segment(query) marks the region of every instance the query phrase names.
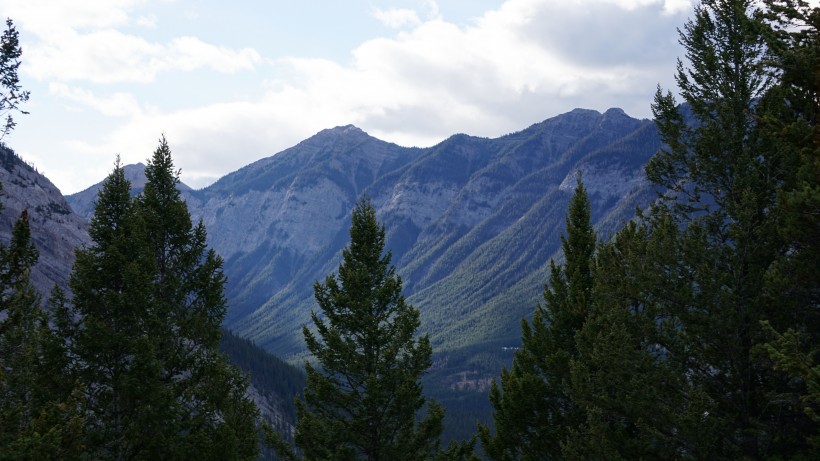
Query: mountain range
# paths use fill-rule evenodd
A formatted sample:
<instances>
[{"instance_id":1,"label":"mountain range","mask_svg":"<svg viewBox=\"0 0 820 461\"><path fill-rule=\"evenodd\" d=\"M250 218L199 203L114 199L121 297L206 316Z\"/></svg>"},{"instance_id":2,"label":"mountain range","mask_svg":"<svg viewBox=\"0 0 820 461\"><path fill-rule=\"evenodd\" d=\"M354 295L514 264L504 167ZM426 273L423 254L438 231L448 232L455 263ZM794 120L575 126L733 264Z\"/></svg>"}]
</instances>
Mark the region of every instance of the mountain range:
<instances>
[{"instance_id":1,"label":"mountain range","mask_svg":"<svg viewBox=\"0 0 820 461\"><path fill-rule=\"evenodd\" d=\"M592 206L592 220L601 238L607 238L657 195L644 176L643 167L661 145L653 122L631 118L618 108L601 112L577 109L493 140L459 133L430 148L408 148L382 141L351 125L324 130L294 146L224 176L211 186L198 190L180 186L193 218L205 222L210 245L224 258L229 306L226 328L289 361L298 363L306 358L301 331L314 307L312 285L336 270L349 237L350 212L360 196L369 195L387 232L387 245L404 284L404 295L421 313L422 332L430 335L434 349L434 365L425 379L425 389L474 429L474 411L486 419L488 407L485 390L503 366L508 366L520 339L520 319L530 317L541 297L551 257L559 259L566 207L579 175L588 190ZM66 198L77 215L89 219L99 184ZM138 193L144 178L144 165L127 165L126 172ZM76 224L83 234L83 218Z\"/></svg>"}]
</instances>

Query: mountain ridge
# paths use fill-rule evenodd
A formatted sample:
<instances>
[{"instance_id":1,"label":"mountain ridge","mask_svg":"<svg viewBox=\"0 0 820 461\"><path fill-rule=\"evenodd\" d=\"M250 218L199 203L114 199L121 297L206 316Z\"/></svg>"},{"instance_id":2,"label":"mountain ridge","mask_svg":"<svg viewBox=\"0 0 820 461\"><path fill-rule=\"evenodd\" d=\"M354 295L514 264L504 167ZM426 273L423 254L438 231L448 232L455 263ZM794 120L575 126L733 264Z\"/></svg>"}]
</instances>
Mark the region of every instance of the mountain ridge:
<instances>
[{"instance_id":1,"label":"mountain ridge","mask_svg":"<svg viewBox=\"0 0 820 461\"><path fill-rule=\"evenodd\" d=\"M304 352L299 333L312 307L312 283L335 270L347 238L350 209L361 194L370 195L387 230L387 244L405 284L405 295L421 309L423 325L440 351L455 350L467 335L467 344L517 343L519 318L528 316L538 301L549 258L557 255L565 208L577 176L581 171L593 204L593 219L602 234L611 234L633 214L634 208L654 198L641 168L660 145L653 122L631 118L621 109L613 108L603 112L579 108L494 139L457 133L429 148L405 147L377 139L352 124L326 129L277 154L261 159L224 176L209 187L184 193L194 219L202 219L208 230L209 242L224 258L231 307L226 323L229 328L284 357L296 360Z\"/></svg>"}]
</instances>

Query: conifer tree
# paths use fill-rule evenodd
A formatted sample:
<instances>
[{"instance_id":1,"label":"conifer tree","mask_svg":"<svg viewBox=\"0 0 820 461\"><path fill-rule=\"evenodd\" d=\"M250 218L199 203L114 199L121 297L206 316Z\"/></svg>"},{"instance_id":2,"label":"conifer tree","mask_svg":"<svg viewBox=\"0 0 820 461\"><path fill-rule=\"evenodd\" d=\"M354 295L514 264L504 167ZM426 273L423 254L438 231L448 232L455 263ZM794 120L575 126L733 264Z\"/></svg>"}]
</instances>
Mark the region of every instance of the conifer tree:
<instances>
[{"instance_id":1,"label":"conifer tree","mask_svg":"<svg viewBox=\"0 0 820 461\"><path fill-rule=\"evenodd\" d=\"M566 237L562 236L562 248L565 258L563 268L551 260L550 284L544 287L544 304L537 307L531 324L522 319L522 346L515 354L512 370L502 370L501 388L494 382L490 392L490 399L493 406L496 435L491 435L488 426L479 426L479 432L484 450L492 460L537 460L562 459L562 445L568 437L585 419L573 400L570 387L570 362L577 354L576 335L586 320L592 300L592 269L596 238L590 222L590 203L584 186L579 176L576 189L570 201L566 221Z\"/></svg>"},{"instance_id":2,"label":"conifer tree","mask_svg":"<svg viewBox=\"0 0 820 461\"><path fill-rule=\"evenodd\" d=\"M46 313L41 309L40 299L29 279L31 270L39 255L32 241L27 212L25 209L13 229L9 246L0 246L0 448L0 460L21 460L76 459L79 451L73 441L81 429L81 419L76 407L76 401L61 394L48 384L51 370L44 365L49 332Z\"/></svg>"},{"instance_id":3,"label":"conifer tree","mask_svg":"<svg viewBox=\"0 0 820 461\"><path fill-rule=\"evenodd\" d=\"M425 416L419 422L416 417L425 404L420 377L431 364L431 348L428 337L414 338L419 322L419 312L403 300L401 280L390 263L391 253L385 253L385 229L377 221L374 208L368 199L362 199L353 210L349 246L343 250L343 260L336 274L328 276L323 283L316 282L314 289L320 311L311 314L315 330L303 328L308 349L317 360L319 368L306 364L308 379L303 402L297 401L298 420L295 437L296 443L308 460L421 460L433 457L438 447L442 426L443 410L433 402L427 405Z\"/></svg>"},{"instance_id":4,"label":"conifer tree","mask_svg":"<svg viewBox=\"0 0 820 461\"><path fill-rule=\"evenodd\" d=\"M18 70L21 64L20 58L22 54L22 49L19 44L19 35L11 19L6 19L6 29L0 36L0 115L7 117L0 128L0 141L15 128L16 124L11 113L16 110L22 114L29 114L19 107L28 100L30 93L22 89L19 81Z\"/></svg>"},{"instance_id":5,"label":"conifer tree","mask_svg":"<svg viewBox=\"0 0 820 461\"><path fill-rule=\"evenodd\" d=\"M70 284L74 296L68 306L55 308L60 335L67 340L71 376L86 384L85 404L87 417L84 440L90 456L96 459L254 459L257 454L256 408L245 394L247 384L242 374L217 351L220 327L225 311L221 259L206 247L204 226L192 226L187 208L176 189L178 181L164 137L145 170L148 180L144 195L132 200L130 186L119 163L102 186L89 231L94 244L78 252Z\"/></svg>"},{"instance_id":6,"label":"conifer tree","mask_svg":"<svg viewBox=\"0 0 820 461\"><path fill-rule=\"evenodd\" d=\"M156 349L165 366L159 373L162 381L170 383L176 406L182 410L175 415L179 433L187 435L180 440L178 457L182 458L213 459L254 459L257 453L256 407L245 394L247 383L239 369L228 362L226 357L218 351L222 322L226 312L224 292L225 277L222 271L222 259L207 246L205 226L200 222L193 226L186 204L180 194L178 172L174 170L170 147L163 135L145 170L147 181L144 191L136 200L136 211L143 223L148 253L152 258L154 267L151 295L153 314L162 334L154 338Z\"/></svg>"},{"instance_id":7,"label":"conifer tree","mask_svg":"<svg viewBox=\"0 0 820 461\"><path fill-rule=\"evenodd\" d=\"M767 147L781 156L784 171L773 211L782 245L778 256L766 273L765 295L768 303L779 306L780 315L761 321L770 341L761 346L765 356L771 358L776 369L786 373L788 380L778 388L769 390L767 401L787 417L789 427L781 432L781 437L808 457L820 450L820 331L820 245L820 129L817 123L820 109L820 7L803 2L767 0L766 33L768 48L768 63L777 83L761 102L761 125L769 142Z\"/></svg>"},{"instance_id":8,"label":"conifer tree","mask_svg":"<svg viewBox=\"0 0 820 461\"><path fill-rule=\"evenodd\" d=\"M809 321L806 314L817 309L790 309L768 300L764 289L768 270L785 248L778 231L777 200L784 184L790 182L789 157L782 149L773 148L764 121L770 108L766 97L774 91L768 76L763 72L766 47L759 13L750 0L704 0L680 35L689 66L679 63L676 79L689 114L685 115L672 96L658 91L653 108L660 134L666 146L650 162L647 169L648 178L671 192L650 213L650 223L658 229L669 219L683 230L673 240L677 257L666 266L654 270L669 274L681 274L678 284L687 290L670 290L658 299L667 307L660 317L675 328L660 350L667 361L679 363L686 380L678 379L676 394L687 396L689 408L702 407L703 420L669 427L680 433L697 433L693 424L712 429L711 446L704 446L705 440L691 440L686 452L715 459L745 457L792 456L804 449L792 430L795 415L771 400L772 392L788 383L782 373L776 373L758 353L767 336L760 321L771 319L779 324Z\"/></svg>"}]
</instances>

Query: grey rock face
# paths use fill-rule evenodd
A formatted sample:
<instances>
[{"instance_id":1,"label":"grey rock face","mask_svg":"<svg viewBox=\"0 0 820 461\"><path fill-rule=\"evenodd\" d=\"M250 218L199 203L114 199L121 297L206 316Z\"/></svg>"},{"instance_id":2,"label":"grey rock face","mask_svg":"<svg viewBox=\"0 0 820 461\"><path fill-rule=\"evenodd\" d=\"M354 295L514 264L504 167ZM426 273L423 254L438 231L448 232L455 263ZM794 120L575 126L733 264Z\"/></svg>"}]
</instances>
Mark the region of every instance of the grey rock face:
<instances>
[{"instance_id":1,"label":"grey rock face","mask_svg":"<svg viewBox=\"0 0 820 461\"><path fill-rule=\"evenodd\" d=\"M550 258L558 255L566 207L580 172L591 195L593 220L603 235L609 235L633 215L635 206L648 204L654 195L643 175L643 166L660 145L652 122L633 119L617 108L604 112L578 109L494 140L458 134L429 149L405 148L375 139L352 125L325 130L289 149L227 175L201 191L182 190L193 218L205 223L210 243L225 260L229 305L227 327L284 357L296 358L304 351L300 327L308 321L313 304L312 285L337 268L342 248L349 240L350 210L361 195L369 194L386 229L393 260L404 280L405 293L422 313L422 328L430 334L438 351L485 344L518 343L520 318L530 315L540 296ZM96 186L68 198L81 214L90 215ZM144 166L126 166L126 172L134 172L135 191L141 188Z\"/></svg>"},{"instance_id":2,"label":"grey rock face","mask_svg":"<svg viewBox=\"0 0 820 461\"><path fill-rule=\"evenodd\" d=\"M32 272L32 281L42 295L46 297L55 283L65 287L74 259L74 249L89 243L88 225L85 219L73 212L59 190L46 178L19 158L7 147L0 145L0 182L3 188L0 197L3 207L0 217L0 240L5 244L10 240L12 228L23 210L28 210L32 239L39 252L39 260Z\"/></svg>"}]
</instances>

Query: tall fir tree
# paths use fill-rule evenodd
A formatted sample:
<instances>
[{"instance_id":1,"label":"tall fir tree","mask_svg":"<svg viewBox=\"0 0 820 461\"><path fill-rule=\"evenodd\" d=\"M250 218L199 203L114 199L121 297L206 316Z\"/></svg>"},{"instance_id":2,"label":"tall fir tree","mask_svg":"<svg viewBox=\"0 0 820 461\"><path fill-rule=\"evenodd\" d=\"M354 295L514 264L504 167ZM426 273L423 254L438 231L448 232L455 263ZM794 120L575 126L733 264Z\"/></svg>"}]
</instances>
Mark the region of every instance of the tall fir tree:
<instances>
[{"instance_id":1,"label":"tall fir tree","mask_svg":"<svg viewBox=\"0 0 820 461\"><path fill-rule=\"evenodd\" d=\"M484 450L492 460L546 460L563 459L562 448L570 433L583 423L585 418L573 400L570 390L570 362L577 354L576 335L586 320L592 300L592 268L596 243L596 237L590 221L590 202L580 176L566 216L566 237L562 236L562 249L565 259L563 267L552 261L549 284L544 287L544 304L537 307L531 324L522 319L522 346L515 354L512 369L502 371L501 388L494 382L489 395L494 409L493 417L496 434L492 435L488 426L479 426L479 434Z\"/></svg>"},{"instance_id":2,"label":"tall fir tree","mask_svg":"<svg viewBox=\"0 0 820 461\"><path fill-rule=\"evenodd\" d=\"M257 455L256 408L246 395L247 384L242 374L217 351L221 323L225 313L221 259L206 246L204 226L192 226L187 208L176 189L178 181L164 137L146 168L147 182L143 195L133 200L120 163L103 184L89 229L93 245L79 251L69 284L73 293L70 303L58 300L55 307L60 336L66 339L70 375L86 385L87 419L85 441L90 456L96 459L254 459Z\"/></svg>"},{"instance_id":3,"label":"tall fir tree","mask_svg":"<svg viewBox=\"0 0 820 461\"><path fill-rule=\"evenodd\" d=\"M308 379L303 402L297 401L298 420L295 437L296 444L307 460L420 460L432 458L437 450L442 429L443 410L436 403L429 403L422 420L416 420L425 403L419 378L431 364L431 347L427 336L415 338L419 323L419 312L403 300L401 280L391 263L391 252L385 253L385 229L377 221L374 208L368 199L362 199L353 210L349 246L343 250L343 260L336 274L332 274L313 288L320 312L311 313L315 330L303 328L308 349L318 362L320 369L306 363Z\"/></svg>"}]
</instances>

